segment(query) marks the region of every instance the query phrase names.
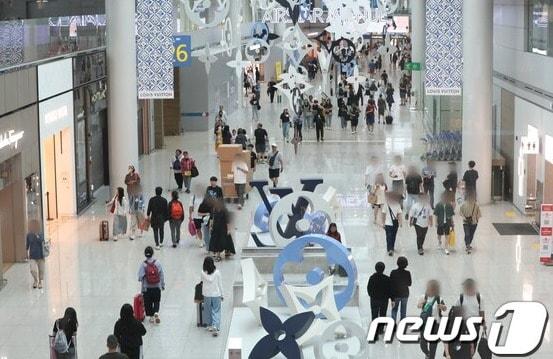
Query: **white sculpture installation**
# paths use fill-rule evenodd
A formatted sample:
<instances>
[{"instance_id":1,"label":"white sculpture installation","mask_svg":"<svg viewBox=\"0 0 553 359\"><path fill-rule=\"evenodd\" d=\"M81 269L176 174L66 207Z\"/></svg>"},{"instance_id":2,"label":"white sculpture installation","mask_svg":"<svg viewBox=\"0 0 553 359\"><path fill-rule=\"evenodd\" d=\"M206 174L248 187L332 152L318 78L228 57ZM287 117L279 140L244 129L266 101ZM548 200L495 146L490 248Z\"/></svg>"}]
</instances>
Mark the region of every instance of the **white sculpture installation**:
<instances>
[{"instance_id":1,"label":"white sculpture installation","mask_svg":"<svg viewBox=\"0 0 553 359\"><path fill-rule=\"evenodd\" d=\"M249 308L255 317L259 325L261 325L260 312L260 307L268 308L268 296L267 292L268 286L267 282L261 277L252 258L249 258L241 260L241 265L243 280L243 299L242 297L243 304Z\"/></svg>"},{"instance_id":2,"label":"white sculpture installation","mask_svg":"<svg viewBox=\"0 0 553 359\"><path fill-rule=\"evenodd\" d=\"M336 305L334 294L334 276L328 276L319 283L308 287L301 287L284 284L281 288L282 293L288 308L292 311L291 315L307 311L311 311L319 317L313 323L307 332L298 339L298 344L303 346L313 344L314 339L324 332L329 325L336 321L341 319L339 312ZM320 294L320 303L316 302ZM320 319L321 314L327 319Z\"/></svg>"}]
</instances>

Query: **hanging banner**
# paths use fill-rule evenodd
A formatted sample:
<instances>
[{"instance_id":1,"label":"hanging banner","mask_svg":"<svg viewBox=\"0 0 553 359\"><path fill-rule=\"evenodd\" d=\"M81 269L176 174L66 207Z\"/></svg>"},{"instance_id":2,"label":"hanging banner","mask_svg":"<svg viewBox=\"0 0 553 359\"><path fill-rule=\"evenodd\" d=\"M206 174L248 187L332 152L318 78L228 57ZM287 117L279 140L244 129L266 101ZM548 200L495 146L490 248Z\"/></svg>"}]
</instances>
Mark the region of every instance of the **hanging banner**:
<instances>
[{"instance_id":1,"label":"hanging banner","mask_svg":"<svg viewBox=\"0 0 553 359\"><path fill-rule=\"evenodd\" d=\"M191 36L187 35L181 35L177 36L174 36L173 44L174 50L174 67L190 67L192 63L191 60L192 59L191 54Z\"/></svg>"},{"instance_id":2,"label":"hanging banner","mask_svg":"<svg viewBox=\"0 0 553 359\"><path fill-rule=\"evenodd\" d=\"M461 95L462 87L463 65L462 61L463 53L463 44L462 40L463 34L463 0L426 0L426 54L425 65L426 69L425 78L426 95L439 95L452 96Z\"/></svg>"},{"instance_id":3,"label":"hanging banner","mask_svg":"<svg viewBox=\"0 0 553 359\"><path fill-rule=\"evenodd\" d=\"M136 0L136 23L137 79L138 95L139 99L174 99L173 58L173 0Z\"/></svg>"},{"instance_id":4,"label":"hanging banner","mask_svg":"<svg viewBox=\"0 0 553 359\"><path fill-rule=\"evenodd\" d=\"M540 263L547 265L552 265L553 263L553 204L542 204L541 207L540 235Z\"/></svg>"}]
</instances>

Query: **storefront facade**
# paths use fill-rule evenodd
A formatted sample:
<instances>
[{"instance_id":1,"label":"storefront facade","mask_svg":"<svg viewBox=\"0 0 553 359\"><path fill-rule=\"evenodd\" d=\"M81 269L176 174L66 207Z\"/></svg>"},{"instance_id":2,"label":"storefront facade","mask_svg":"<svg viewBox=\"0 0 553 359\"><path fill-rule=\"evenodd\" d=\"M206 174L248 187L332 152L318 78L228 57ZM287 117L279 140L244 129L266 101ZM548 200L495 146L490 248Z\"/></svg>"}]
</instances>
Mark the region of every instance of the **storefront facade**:
<instances>
[{"instance_id":1,"label":"storefront facade","mask_svg":"<svg viewBox=\"0 0 553 359\"><path fill-rule=\"evenodd\" d=\"M6 73L0 73L0 88L11 90L5 92L5 96L0 96L0 278L3 269L13 263L22 261L26 258L25 239L29 221L36 220L42 223L42 199L40 181L40 154L37 144L39 140L37 97L37 87L36 68L32 67Z\"/></svg>"}]
</instances>

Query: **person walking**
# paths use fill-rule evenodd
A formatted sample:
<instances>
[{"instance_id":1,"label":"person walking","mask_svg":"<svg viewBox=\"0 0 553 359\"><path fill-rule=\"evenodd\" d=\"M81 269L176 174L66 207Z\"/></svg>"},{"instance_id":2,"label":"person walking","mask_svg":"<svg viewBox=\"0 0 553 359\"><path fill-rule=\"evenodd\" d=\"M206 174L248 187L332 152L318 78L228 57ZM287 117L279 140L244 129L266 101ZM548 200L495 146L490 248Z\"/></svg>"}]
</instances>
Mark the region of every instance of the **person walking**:
<instances>
[{"instance_id":1,"label":"person walking","mask_svg":"<svg viewBox=\"0 0 553 359\"><path fill-rule=\"evenodd\" d=\"M469 278L462 283L462 292L454 305L462 308L463 318L465 321L471 318L482 318L482 325L476 325L477 333L477 337L474 342L475 347L478 343L480 332L480 328L482 327L486 328L484 304L483 303L482 296L478 290L477 282L473 279Z\"/></svg>"},{"instance_id":2,"label":"person walking","mask_svg":"<svg viewBox=\"0 0 553 359\"><path fill-rule=\"evenodd\" d=\"M423 181L422 177L417 171L416 166L409 166L405 180L405 185L407 194L406 209L405 207L406 218L407 220L411 208L414 203L416 203L419 196L423 191L422 185Z\"/></svg>"},{"instance_id":3,"label":"person walking","mask_svg":"<svg viewBox=\"0 0 553 359\"><path fill-rule=\"evenodd\" d=\"M134 240L136 232L137 231L141 220L143 220L143 196L142 192L141 179L134 166L129 165L128 169L129 171L125 178L125 183L127 187L128 206L128 213L130 221L130 232L129 239Z\"/></svg>"},{"instance_id":4,"label":"person walking","mask_svg":"<svg viewBox=\"0 0 553 359\"><path fill-rule=\"evenodd\" d=\"M140 359L141 347L143 345L143 341L142 337L146 334L146 330L142 322L135 319L133 312L133 307L129 304L124 304L120 310L120 317L114 325L114 335L119 344L121 353L124 353L130 359ZM108 342L109 344L109 337Z\"/></svg>"},{"instance_id":5,"label":"person walking","mask_svg":"<svg viewBox=\"0 0 553 359\"><path fill-rule=\"evenodd\" d=\"M203 264L203 269L201 275L203 285L202 288L202 293L204 297L204 306L205 320L208 326L207 329L215 337L219 335L221 318L221 305L224 298L223 295L222 279L221 274L216 267L212 257L205 257Z\"/></svg>"},{"instance_id":6,"label":"person walking","mask_svg":"<svg viewBox=\"0 0 553 359\"><path fill-rule=\"evenodd\" d=\"M168 204L166 199L161 196L163 191L161 187L155 187L155 197L150 198L147 209L147 215L150 220L151 226L154 233L154 238L157 251L163 246L164 236L164 230L165 222L169 219L168 208Z\"/></svg>"},{"instance_id":7,"label":"person walking","mask_svg":"<svg viewBox=\"0 0 553 359\"><path fill-rule=\"evenodd\" d=\"M45 259L47 254L45 251L47 245L45 241L43 233L41 233L39 220L31 220L29 223L29 232L26 237L26 244L27 258L30 262L30 271L33 278L33 288L43 289L43 285L45 266Z\"/></svg>"},{"instance_id":8,"label":"person walking","mask_svg":"<svg viewBox=\"0 0 553 359\"><path fill-rule=\"evenodd\" d=\"M295 114L293 119L294 131L294 139L297 139L298 143L299 143L303 141L302 131L303 125L302 112L298 112L300 113Z\"/></svg>"},{"instance_id":9,"label":"person walking","mask_svg":"<svg viewBox=\"0 0 553 359\"><path fill-rule=\"evenodd\" d=\"M146 259L140 264L138 274L138 281L141 282L143 295L144 299L145 313L151 323L160 324L160 317L159 313L160 309L161 291L165 289L165 281L163 268L160 262L154 258L154 252L153 247L149 246L145 249L144 254Z\"/></svg>"},{"instance_id":10,"label":"person walking","mask_svg":"<svg viewBox=\"0 0 553 359\"><path fill-rule=\"evenodd\" d=\"M375 115L376 109L376 105L373 97L371 95L368 101L365 112L365 115L367 127L369 134L373 134L374 132Z\"/></svg>"},{"instance_id":11,"label":"person walking","mask_svg":"<svg viewBox=\"0 0 553 359\"><path fill-rule=\"evenodd\" d=\"M181 162L181 168L183 175L183 179L184 187L186 188L185 192L190 194L191 186L191 182L193 174L192 171L194 170L192 169L196 167L196 164L194 160L189 154L186 150L185 152L184 150L183 155Z\"/></svg>"},{"instance_id":12,"label":"person walking","mask_svg":"<svg viewBox=\"0 0 553 359\"><path fill-rule=\"evenodd\" d=\"M416 203L411 207L409 214L409 220L410 226L414 227L416 232L418 255L424 255L424 244L429 227L432 227L433 223L433 211L429 203L429 198L427 194L421 194L418 198Z\"/></svg>"},{"instance_id":13,"label":"person walking","mask_svg":"<svg viewBox=\"0 0 553 359\"><path fill-rule=\"evenodd\" d=\"M399 201L400 197L397 193L392 192L388 192L386 195L386 203L382 207L381 211L383 218L382 222L385 230L386 234L387 251L389 256L393 256L395 248L395 244L399 227L402 226L402 220L401 216L402 212L401 206Z\"/></svg>"},{"instance_id":14,"label":"person walking","mask_svg":"<svg viewBox=\"0 0 553 359\"><path fill-rule=\"evenodd\" d=\"M291 122L291 118L289 112L287 108L285 108L281 114L280 117L280 126L282 129L283 139L285 142L289 142L289 131Z\"/></svg>"},{"instance_id":15,"label":"person walking","mask_svg":"<svg viewBox=\"0 0 553 359\"><path fill-rule=\"evenodd\" d=\"M391 112L392 110L392 106L395 102L394 97L394 93L395 91L391 83L389 83L387 84L386 93L386 101L388 105L388 111Z\"/></svg>"},{"instance_id":16,"label":"person walking","mask_svg":"<svg viewBox=\"0 0 553 359\"><path fill-rule=\"evenodd\" d=\"M65 309L64 316L56 320L54 324L53 330L54 338L60 329L64 333L66 341L68 345L67 351L63 352L56 352L57 356L57 359L73 359L77 358L75 342L78 326L77 314L74 308L69 307Z\"/></svg>"},{"instance_id":17,"label":"person walking","mask_svg":"<svg viewBox=\"0 0 553 359\"><path fill-rule=\"evenodd\" d=\"M273 184L273 187L277 187L280 175L284 170L284 163L282 154L279 152L277 144L273 143L271 146L271 153L269 154L269 158L268 162L269 166L269 177Z\"/></svg>"},{"instance_id":18,"label":"person walking","mask_svg":"<svg viewBox=\"0 0 553 359\"><path fill-rule=\"evenodd\" d=\"M370 303L372 319L373 321L378 318L382 317L386 317L388 307L391 297L391 279L384 273L385 269L385 265L382 261L375 264L375 272L369 279L367 286L367 292L370 298Z\"/></svg>"},{"instance_id":19,"label":"person walking","mask_svg":"<svg viewBox=\"0 0 553 359\"><path fill-rule=\"evenodd\" d=\"M259 101L258 95L255 93L253 93L250 100L250 104L252 109L252 121L259 121L259 111L261 108Z\"/></svg>"},{"instance_id":20,"label":"person walking","mask_svg":"<svg viewBox=\"0 0 553 359\"><path fill-rule=\"evenodd\" d=\"M429 199L432 209L434 209L434 195L435 183L436 171L432 160L428 159L426 166L422 169L423 183L423 189L424 193L429 195Z\"/></svg>"},{"instance_id":21,"label":"person walking","mask_svg":"<svg viewBox=\"0 0 553 359\"><path fill-rule=\"evenodd\" d=\"M448 201L448 196L445 192L441 197L440 202L436 206L434 210L434 215L436 218L436 222L438 241L439 247L443 249L445 254L448 255L450 254L449 246L449 242L448 238L452 229L454 224L453 222L454 210L453 205ZM442 238L445 236L443 243L442 242Z\"/></svg>"},{"instance_id":22,"label":"person walking","mask_svg":"<svg viewBox=\"0 0 553 359\"><path fill-rule=\"evenodd\" d=\"M466 253L471 254L473 248L472 245L474 238L475 233L481 216L481 211L479 206L476 200L476 192L470 191L460 208L460 214L463 220L464 237Z\"/></svg>"},{"instance_id":23,"label":"person walking","mask_svg":"<svg viewBox=\"0 0 553 359\"><path fill-rule=\"evenodd\" d=\"M447 309L445 303L440 295L440 285L438 281L434 280L430 280L426 286L425 294L419 298L417 306L421 311L421 317L424 322L424 328L429 324L425 321L429 318L433 318L435 319L430 330L433 335L437 334L441 319L443 314ZM420 342L420 347L426 358L431 359L435 359L438 343L437 341L427 342L422 334Z\"/></svg>"},{"instance_id":24,"label":"person walking","mask_svg":"<svg viewBox=\"0 0 553 359\"><path fill-rule=\"evenodd\" d=\"M215 254L215 261L221 261L223 252L224 252L226 257L236 253L230 232L230 216L223 202L218 201L213 203L211 210L211 220L212 220L209 244L209 251Z\"/></svg>"},{"instance_id":25,"label":"person walking","mask_svg":"<svg viewBox=\"0 0 553 359\"><path fill-rule=\"evenodd\" d=\"M386 198L387 186L384 179L384 174L380 173L376 175L374 185L372 185L370 189L369 196L372 194L374 199L374 203L371 203L374 216L373 224L383 223L381 220L381 214L386 202Z\"/></svg>"},{"instance_id":26,"label":"person walking","mask_svg":"<svg viewBox=\"0 0 553 359\"><path fill-rule=\"evenodd\" d=\"M352 134L356 134L357 132L357 127L358 125L360 112L358 107L357 104L353 104L350 108L349 112L348 113L349 120L351 123Z\"/></svg>"},{"instance_id":27,"label":"person walking","mask_svg":"<svg viewBox=\"0 0 553 359\"><path fill-rule=\"evenodd\" d=\"M458 176L455 162L451 162L448 164L449 172L446 178L443 182L443 186L446 192L446 199L455 209L456 201L456 196L458 184Z\"/></svg>"},{"instance_id":28,"label":"person walking","mask_svg":"<svg viewBox=\"0 0 553 359\"><path fill-rule=\"evenodd\" d=\"M106 345L108 350L109 351L98 358L100 359L130 359L127 354L126 354L119 352L119 342L116 336L112 334L107 337L107 341Z\"/></svg>"},{"instance_id":29,"label":"person walking","mask_svg":"<svg viewBox=\"0 0 553 359\"><path fill-rule=\"evenodd\" d=\"M447 359L469 359L473 358L476 351L476 346L474 342L463 342L459 340L460 335L465 335L469 333L464 319L460 324L459 335L454 341L444 342L444 354ZM452 330L455 318L465 317L465 314L462 306L455 306L451 308L448 317L448 325L445 332L450 333Z\"/></svg>"},{"instance_id":30,"label":"person walking","mask_svg":"<svg viewBox=\"0 0 553 359\"><path fill-rule=\"evenodd\" d=\"M378 115L378 123L381 124L381 123L385 123L386 106L386 102L381 92L377 101Z\"/></svg>"},{"instance_id":31,"label":"person walking","mask_svg":"<svg viewBox=\"0 0 553 359\"><path fill-rule=\"evenodd\" d=\"M112 230L114 241L116 241L127 233L127 216L129 209L128 201L125 196L124 189L118 186L116 195L106 204L110 209L110 213L112 213L114 217L113 222L113 230Z\"/></svg>"},{"instance_id":32,"label":"person walking","mask_svg":"<svg viewBox=\"0 0 553 359\"><path fill-rule=\"evenodd\" d=\"M236 154L233 162L232 167L233 179L238 200L238 209L241 210L244 205L244 197L246 185L248 181L248 175L249 171L248 164L241 158L240 154Z\"/></svg>"},{"instance_id":33,"label":"person walking","mask_svg":"<svg viewBox=\"0 0 553 359\"><path fill-rule=\"evenodd\" d=\"M178 148L175 152L175 155L171 163L171 168L174 174L174 178L177 185L177 189L178 191L182 191L183 183L183 176L181 166L182 155L182 151Z\"/></svg>"},{"instance_id":34,"label":"person walking","mask_svg":"<svg viewBox=\"0 0 553 359\"><path fill-rule=\"evenodd\" d=\"M405 191L405 179L407 172L405 165L403 165L402 160L402 156L396 155L393 160L393 163L388 172L390 178L392 182L392 191L399 195L401 198L400 202L403 209L403 201L402 199L404 195Z\"/></svg>"},{"instance_id":35,"label":"person walking","mask_svg":"<svg viewBox=\"0 0 553 359\"><path fill-rule=\"evenodd\" d=\"M171 194L172 198L168 205L169 221L172 243L173 248L176 248L180 242L181 230L181 226L184 220L184 209L183 205L179 200L179 195L177 191L173 191Z\"/></svg>"},{"instance_id":36,"label":"person walking","mask_svg":"<svg viewBox=\"0 0 553 359\"><path fill-rule=\"evenodd\" d=\"M210 184L206 189L205 194L205 198L209 199L218 200L223 200L224 197L222 188L218 185L218 178L214 176L210 177Z\"/></svg>"},{"instance_id":37,"label":"person walking","mask_svg":"<svg viewBox=\"0 0 553 359\"><path fill-rule=\"evenodd\" d=\"M407 270L408 262L407 258L402 256L398 258L397 263L398 268L391 271L390 275L391 285L391 292L393 304L391 316L394 320L397 320L397 313L400 312L400 320L405 319L409 294L409 288L412 284L412 280L410 272Z\"/></svg>"},{"instance_id":38,"label":"person walking","mask_svg":"<svg viewBox=\"0 0 553 359\"><path fill-rule=\"evenodd\" d=\"M266 144L268 141L268 134L261 123L260 122L257 126L256 130L254 131L255 145L255 149L258 155L260 162L263 162L265 159L266 148Z\"/></svg>"},{"instance_id":39,"label":"person walking","mask_svg":"<svg viewBox=\"0 0 553 359\"><path fill-rule=\"evenodd\" d=\"M274 78L272 78L270 82L269 80L267 91L267 93L270 99L271 104L274 103L274 98L277 91L277 87L276 86L277 84Z\"/></svg>"},{"instance_id":40,"label":"person walking","mask_svg":"<svg viewBox=\"0 0 553 359\"><path fill-rule=\"evenodd\" d=\"M320 141L324 142L324 134L325 120L325 116L322 108L318 105L314 105L313 110L314 113L313 122L315 126L317 142L321 142Z\"/></svg>"},{"instance_id":41,"label":"person walking","mask_svg":"<svg viewBox=\"0 0 553 359\"><path fill-rule=\"evenodd\" d=\"M468 165L469 169L464 173L462 182L463 181L465 192L465 196L472 196L476 199L476 191L477 181L479 177L478 171L475 169L476 165L476 161L469 161Z\"/></svg>"}]
</instances>

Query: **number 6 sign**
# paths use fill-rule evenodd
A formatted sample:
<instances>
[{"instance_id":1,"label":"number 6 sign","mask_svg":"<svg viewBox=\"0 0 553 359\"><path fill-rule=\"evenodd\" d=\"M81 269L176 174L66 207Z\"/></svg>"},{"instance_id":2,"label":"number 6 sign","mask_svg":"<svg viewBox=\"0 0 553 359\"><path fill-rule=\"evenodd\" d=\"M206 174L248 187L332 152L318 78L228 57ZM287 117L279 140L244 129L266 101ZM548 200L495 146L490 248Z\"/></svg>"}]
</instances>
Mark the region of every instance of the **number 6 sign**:
<instances>
[{"instance_id":1,"label":"number 6 sign","mask_svg":"<svg viewBox=\"0 0 553 359\"><path fill-rule=\"evenodd\" d=\"M174 67L191 67L191 36L187 35L181 35L179 36L174 36L174 42L173 40L174 50Z\"/></svg>"}]
</instances>

